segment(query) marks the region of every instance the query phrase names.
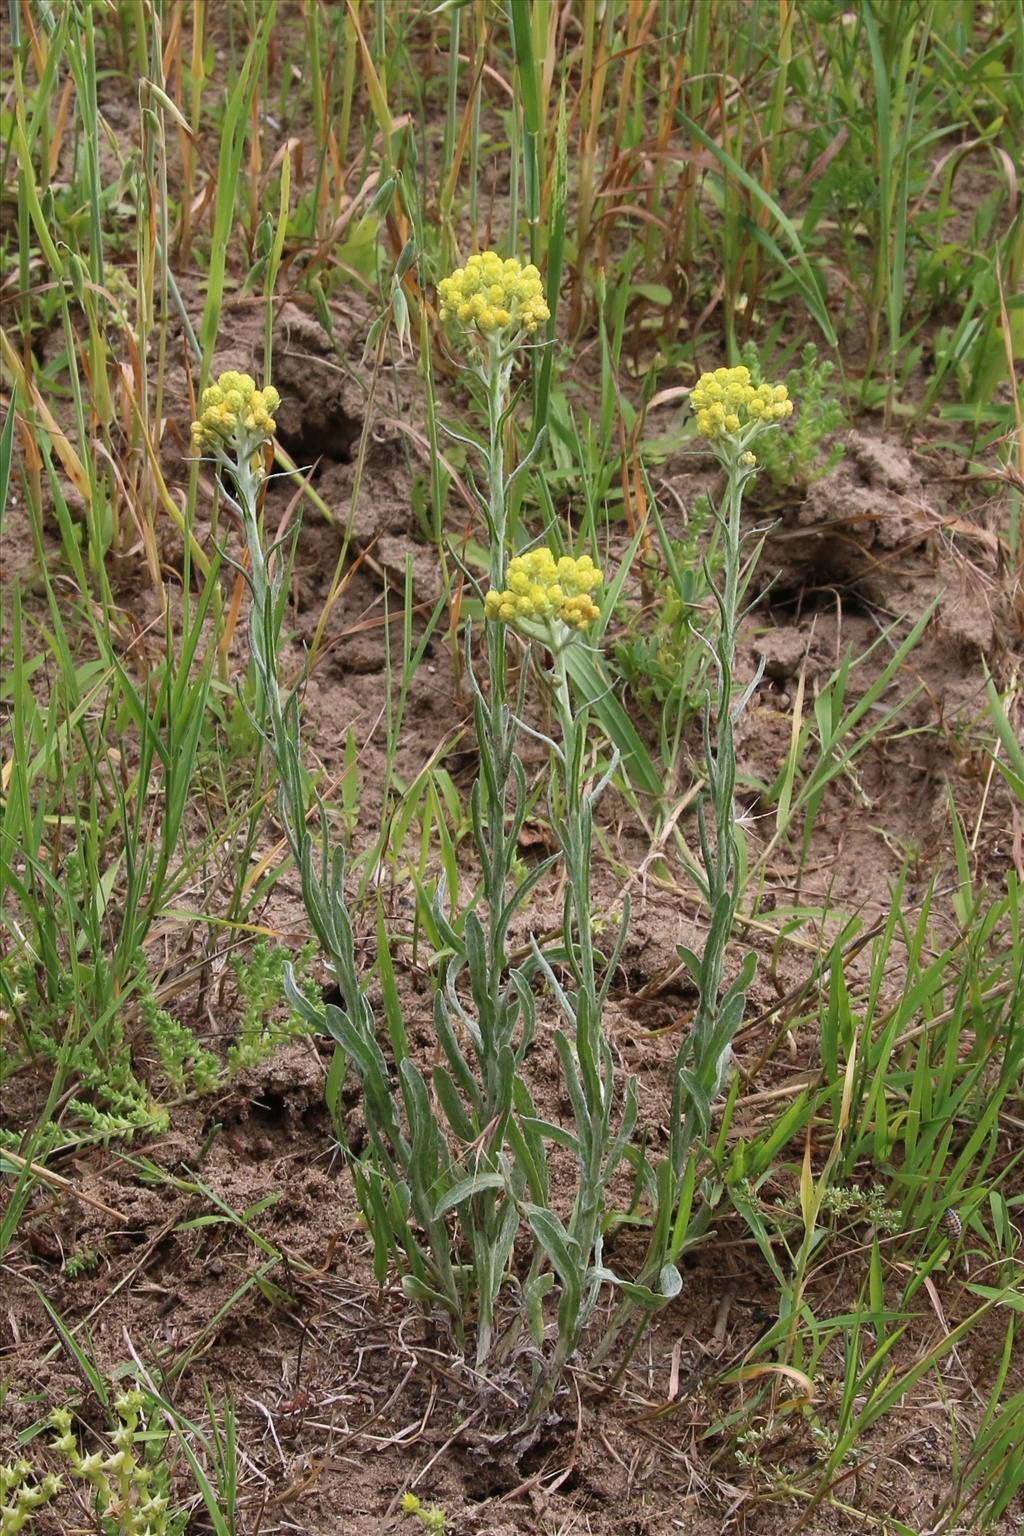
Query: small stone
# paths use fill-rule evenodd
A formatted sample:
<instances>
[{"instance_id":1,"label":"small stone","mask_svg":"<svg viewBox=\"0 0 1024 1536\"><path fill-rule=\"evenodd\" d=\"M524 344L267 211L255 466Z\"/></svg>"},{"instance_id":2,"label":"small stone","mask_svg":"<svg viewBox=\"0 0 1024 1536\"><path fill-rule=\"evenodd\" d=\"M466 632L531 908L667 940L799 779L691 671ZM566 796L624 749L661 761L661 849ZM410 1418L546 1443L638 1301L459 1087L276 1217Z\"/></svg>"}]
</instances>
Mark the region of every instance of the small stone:
<instances>
[{"instance_id":1,"label":"small stone","mask_svg":"<svg viewBox=\"0 0 1024 1536\"><path fill-rule=\"evenodd\" d=\"M887 489L901 495L918 486L919 480L908 454L901 445L886 438L851 431L847 443L847 448L862 474L871 485Z\"/></svg>"},{"instance_id":2,"label":"small stone","mask_svg":"<svg viewBox=\"0 0 1024 1536\"><path fill-rule=\"evenodd\" d=\"M808 645L807 638L799 629L792 627L782 627L772 631L754 642L754 653L763 658L765 675L774 682L786 681L798 673L807 653Z\"/></svg>"}]
</instances>

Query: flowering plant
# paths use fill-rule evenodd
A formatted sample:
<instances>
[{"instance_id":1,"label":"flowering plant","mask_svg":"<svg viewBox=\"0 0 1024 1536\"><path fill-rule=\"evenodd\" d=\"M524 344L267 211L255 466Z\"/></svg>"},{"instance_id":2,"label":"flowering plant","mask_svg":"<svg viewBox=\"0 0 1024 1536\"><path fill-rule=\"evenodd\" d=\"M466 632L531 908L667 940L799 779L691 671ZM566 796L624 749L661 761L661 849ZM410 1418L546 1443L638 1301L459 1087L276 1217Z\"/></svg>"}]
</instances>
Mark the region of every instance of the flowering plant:
<instances>
[{"instance_id":1,"label":"flowering plant","mask_svg":"<svg viewBox=\"0 0 1024 1536\"><path fill-rule=\"evenodd\" d=\"M330 845L326 811L317 800L319 838L308 827L309 787L302 773L297 695L281 696L277 663L280 579L262 545L257 508L265 473L261 450L272 429L277 390L230 372L204 393L193 437L230 479L249 548L250 640L266 714L264 735L279 778L279 815L300 876L305 907L339 985L340 1002L314 1006L288 977L289 1001L311 1026L330 1032L361 1080L369 1147L349 1157L359 1203L373 1237L378 1280L397 1265L407 1295L447 1316L460 1346L473 1319L478 1367L515 1361L528 1368L520 1406L532 1419L550 1399L605 1286L617 1287L621 1305L596 1354L601 1359L633 1312L645 1319L682 1287L676 1261L700 1222L691 1220L696 1145L707 1145L711 1103L722 1087L754 961L723 991L723 961L739 898L733 727L748 695L732 698L732 666L743 580L740 509L744 486L757 467L751 445L793 409L783 386L754 385L746 368L705 374L692 393L698 428L727 470L726 496L717 516L723 531L723 582L716 594L721 621L714 651L718 690L705 709L704 740L713 839L703 804L698 814L710 927L702 956L680 949L700 997L692 1028L676 1057L666 1156L656 1166L631 1140L638 1116L634 1082L616 1092L613 1052L602 1019L630 920L627 900L608 955L596 950L590 885L594 806L618 764L616 752L596 786L588 781L588 712L573 696L568 655L600 618L596 596L604 577L589 555L560 555L548 547L509 551L508 493L518 468L505 475L503 439L514 354L548 315L536 269L486 253L445 279L439 296L442 319L467 343L486 398L486 440L462 437L485 461L487 492L477 494L488 527L490 579L483 596L490 690L477 683L468 625L466 659L481 766L470 804L482 889L461 912L449 912L444 879L437 882L431 920L448 965L433 999L438 1055L428 1074L410 1052L381 910L378 914L378 960L390 1062L356 962L341 852ZM534 978L545 978L562 1018L552 1037L573 1117L572 1128L552 1125L538 1116L521 1069L537 1025ZM610 1210L607 1191L624 1158L651 1209L648 1254L635 1281L620 1278L605 1263L602 1244L609 1224L633 1218ZM517 846L529 799L515 741L522 729L549 745L548 809L558 851L523 876ZM532 938L526 959L512 963L509 928L542 876L559 859L564 866L565 902L561 931L552 949ZM574 1197L564 1217L552 1208L547 1167L552 1142L571 1154L577 1172ZM551 737L524 723L527 680L539 675L556 720ZM510 631L527 644L533 665L521 667L514 701L506 688L506 647ZM526 1269L512 1265L517 1238L526 1229L533 1240ZM526 1328L533 1348L514 1347Z\"/></svg>"},{"instance_id":2,"label":"flowering plant","mask_svg":"<svg viewBox=\"0 0 1024 1536\"><path fill-rule=\"evenodd\" d=\"M441 317L468 348L484 391L488 428L485 443L476 445L486 464L488 493L481 501L489 534L490 582L483 599L490 689L486 698L477 684L467 634L467 668L473 691L482 772L471 799L486 900L477 926L487 966L482 969L451 925L441 931L458 955L451 977L465 969L477 1016L469 1024L485 1081L501 1082L497 1064L505 1050L518 1067L534 1029L534 1004L528 976L538 967L547 977L566 1027L555 1030L554 1042L574 1111L577 1193L566 1223L554 1213L548 1196L546 1126L535 1113L525 1081L510 1079L492 1101L491 1120L485 1122L475 1166L498 1173L495 1221L479 1198L490 1172L474 1175L476 1231L494 1251L482 1268L480 1341L486 1342L493 1301L487 1288L498 1258L506 1262L517 1229L504 1216L514 1212L533 1235L535 1248L521 1292L522 1306L501 1347L507 1351L525 1320L537 1350L530 1410L536 1414L554 1391L608 1276L601 1260L605 1192L636 1119L635 1095L629 1085L622 1105L615 1102L612 1052L602 1025L604 1003L628 924L628 902L609 962L595 953L589 895L593 807L616 766L617 756L596 788L586 783L587 710L574 706L567 667L568 651L600 617L594 595L604 579L589 555L559 555L544 546L509 555L508 493L513 479L536 451L543 423L525 460L506 477L503 436L515 353L549 316L537 268L487 253L471 260L439 285ZM506 636L510 629L529 644L558 726L554 738L543 737L552 755L547 804L559 852L516 884L518 830L525 812L525 775L514 748L522 723L528 667L521 668L517 707L510 709L505 686ZM566 904L557 962L534 942L530 960L512 966L505 947L509 922L549 865L560 856L565 868ZM541 1352L551 1325L544 1320L544 1298L558 1286L553 1348L545 1360ZM451 986L445 994L453 1019L466 1016ZM567 961L568 978L555 971Z\"/></svg>"},{"instance_id":3,"label":"flowering plant","mask_svg":"<svg viewBox=\"0 0 1024 1536\"><path fill-rule=\"evenodd\" d=\"M786 384L752 384L748 367L738 366L703 373L691 392L690 405L695 414L698 434L714 441L729 438L736 439L741 452L759 433L761 428L782 421L792 414L793 408Z\"/></svg>"},{"instance_id":4,"label":"flowering plant","mask_svg":"<svg viewBox=\"0 0 1024 1536\"><path fill-rule=\"evenodd\" d=\"M647 1254L636 1281L626 1292L616 1315L596 1354L598 1360L611 1349L622 1327L638 1310L643 1314L633 1333L628 1352L640 1341L648 1313L682 1285L676 1262L687 1245L699 1235L711 1215L708 1206L693 1211L698 1150L709 1140L712 1104L721 1092L730 1066L732 1041L741 1023L756 962L753 953L746 956L732 982L723 986L725 960L740 901L742 862L735 803L735 726L760 679L763 662L738 700L734 697L733 670L743 591L759 547L744 561L741 512L744 490L758 469L753 448L760 437L790 416L794 408L785 385L754 384L746 366L703 373L689 396L698 434L707 440L726 474L722 505L712 511L721 531L722 576L718 583L705 562L704 576L719 609L719 627L711 648L716 687L703 706L703 739L706 794L696 804L703 873L701 892L708 910L708 930L701 954L681 945L677 950L699 996L692 1023L678 1050L673 1071L667 1154L647 1180L653 1210Z\"/></svg>"},{"instance_id":5,"label":"flowering plant","mask_svg":"<svg viewBox=\"0 0 1024 1536\"><path fill-rule=\"evenodd\" d=\"M521 1407L535 1413L554 1390L604 1281L600 1261L604 1190L636 1118L630 1092L623 1127L612 1136L612 1057L600 1020L615 960L603 973L594 950L589 908L590 818L598 792L584 783L586 713L572 709L564 654L599 615L593 595L603 579L589 556L557 556L544 548L509 557L508 493L518 468L505 475L503 438L515 354L548 316L536 268L486 253L446 279L439 308L484 387L488 429L482 445L488 491L479 497L490 537L490 588L485 601L488 695L476 681L469 628L465 644L482 769L470 801L483 890L463 912L449 912L445 882L439 881L431 914L438 940L451 957L433 1005L440 1054L428 1081L408 1045L381 911L378 915L379 961L390 1061L357 966L341 851L331 848L325 809L308 828L309 787L302 773L297 693L281 694L277 654L281 577L263 546L257 508L265 477L262 448L272 429L277 391L230 372L204 393L193 439L217 464L223 493L241 517L250 557L244 573L252 598L249 632L265 724L259 724L277 773L279 816L300 877L306 911L337 981L340 1002L314 1006L288 977L289 1001L311 1026L331 1033L361 1081L367 1126L368 1150L349 1159L358 1200L373 1239L378 1280L397 1266L406 1293L432 1310L443 1310L460 1345L472 1319L478 1365L493 1357L508 1359L521 1332L528 1328L534 1348L516 1355L527 1371ZM509 624L552 656L553 671L543 674L561 729L552 749L551 809L571 892L565 941L575 988L567 991L538 945L518 966L509 959L509 926L557 854L523 875L518 842L528 803L525 773L516 753L529 670L521 667L516 699L506 696L505 651ZM537 1025L531 974L545 971L571 1029L554 1037L576 1109L580 1191L567 1224L550 1207L545 1130L519 1070ZM533 1255L524 1275L511 1266L515 1239L525 1228L533 1236ZM555 1348L546 1350L545 1298L558 1286Z\"/></svg>"},{"instance_id":6,"label":"flowering plant","mask_svg":"<svg viewBox=\"0 0 1024 1536\"><path fill-rule=\"evenodd\" d=\"M217 381L202 392L200 418L192 423L192 440L197 449L210 451L219 456L232 454L251 455L277 430L273 415L281 403L278 391L270 384L260 391L250 375L229 370L222 373Z\"/></svg>"},{"instance_id":7,"label":"flowering plant","mask_svg":"<svg viewBox=\"0 0 1024 1536\"><path fill-rule=\"evenodd\" d=\"M524 638L538 641L554 652L560 652L571 639L573 632L583 632L599 617L599 610L591 595L604 579L589 556L556 558L548 548L541 548L512 559L505 574L506 586L503 590L490 589L485 596L485 617L513 625Z\"/></svg>"},{"instance_id":8,"label":"flowering plant","mask_svg":"<svg viewBox=\"0 0 1024 1536\"><path fill-rule=\"evenodd\" d=\"M524 335L533 335L540 324L550 319L550 311L545 300L539 270L532 264L522 265L517 258L502 259L496 252L489 251L469 257L465 265L438 284L439 314L442 322L454 322L465 330L477 332L490 339L513 345Z\"/></svg>"}]
</instances>

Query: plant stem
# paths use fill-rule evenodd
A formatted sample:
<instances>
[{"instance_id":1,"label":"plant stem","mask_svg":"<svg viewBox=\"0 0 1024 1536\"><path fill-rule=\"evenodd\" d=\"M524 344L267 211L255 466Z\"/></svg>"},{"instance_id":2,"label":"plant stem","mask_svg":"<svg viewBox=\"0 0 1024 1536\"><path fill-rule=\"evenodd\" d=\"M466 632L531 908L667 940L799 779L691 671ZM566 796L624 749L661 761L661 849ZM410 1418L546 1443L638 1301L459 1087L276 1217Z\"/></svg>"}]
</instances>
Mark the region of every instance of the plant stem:
<instances>
[{"instance_id":1,"label":"plant stem","mask_svg":"<svg viewBox=\"0 0 1024 1536\"><path fill-rule=\"evenodd\" d=\"M752 959L748 956L738 978L723 991L724 961L740 897L737 872L739 866L735 798L735 728L737 713L732 697L736 638L741 616L741 509L745 486L756 470L752 462L743 462L750 439L729 439L720 450L727 481L722 506L715 514L722 530L723 576L719 587L707 570L705 574L719 611L719 628L713 647L717 697L706 699L703 726L705 767L714 828L713 843L709 833L704 800L698 803L699 837L707 882L709 929L701 956L680 949L698 990L698 1003L690 1032L677 1053L670 1104L668 1153L661 1170L652 1169L657 1192L648 1251L636 1283L651 1293L647 1304L628 1297L622 1301L594 1357L595 1364L606 1357L624 1327L642 1305L658 1306L666 1267L674 1265L687 1235L678 1217L694 1143L706 1141L710 1128L710 1106L721 1090L729 1062L732 1039L741 1020L746 989L752 976ZM620 1372L642 1338L646 1324L644 1319L632 1331Z\"/></svg>"}]
</instances>

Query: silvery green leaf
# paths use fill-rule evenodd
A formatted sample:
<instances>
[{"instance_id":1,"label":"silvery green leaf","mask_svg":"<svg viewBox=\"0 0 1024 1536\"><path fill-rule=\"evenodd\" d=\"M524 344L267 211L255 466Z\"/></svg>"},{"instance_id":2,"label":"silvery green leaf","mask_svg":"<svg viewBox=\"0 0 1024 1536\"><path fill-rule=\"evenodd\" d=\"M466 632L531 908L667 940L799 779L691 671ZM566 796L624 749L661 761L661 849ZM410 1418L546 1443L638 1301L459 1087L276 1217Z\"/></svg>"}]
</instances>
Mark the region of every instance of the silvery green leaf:
<instances>
[{"instance_id":1,"label":"silvery green leaf","mask_svg":"<svg viewBox=\"0 0 1024 1536\"><path fill-rule=\"evenodd\" d=\"M504 1188L505 1180L502 1174L495 1172L480 1172L455 1183L437 1203L434 1214L439 1218L473 1196L489 1190Z\"/></svg>"}]
</instances>

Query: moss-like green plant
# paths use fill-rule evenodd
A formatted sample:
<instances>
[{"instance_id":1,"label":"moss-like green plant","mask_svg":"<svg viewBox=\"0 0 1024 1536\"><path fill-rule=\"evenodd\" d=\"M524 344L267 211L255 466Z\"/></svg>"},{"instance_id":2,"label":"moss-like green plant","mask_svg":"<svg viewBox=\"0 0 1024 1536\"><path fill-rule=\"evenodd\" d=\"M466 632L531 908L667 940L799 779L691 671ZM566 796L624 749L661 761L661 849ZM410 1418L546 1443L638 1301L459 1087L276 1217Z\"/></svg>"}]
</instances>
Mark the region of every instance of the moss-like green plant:
<instances>
[{"instance_id":1,"label":"moss-like green plant","mask_svg":"<svg viewBox=\"0 0 1024 1536\"><path fill-rule=\"evenodd\" d=\"M72 1480L89 1485L104 1536L178 1536L185 1524L186 1512L172 1508L168 1467L158 1453L165 1437L151 1438L144 1416L145 1397L138 1389L129 1389L115 1398L116 1423L109 1434L115 1450L107 1457L99 1450L83 1457L72 1428L72 1413L66 1408L54 1409L50 1421L56 1433L52 1448L66 1461Z\"/></svg>"},{"instance_id":2,"label":"moss-like green plant","mask_svg":"<svg viewBox=\"0 0 1024 1536\"><path fill-rule=\"evenodd\" d=\"M121 1393L114 1401L116 1420L109 1434L114 1448L109 1456L99 1450L83 1456L74 1432L71 1410L63 1406L52 1411L49 1421L55 1433L50 1446L67 1466L67 1480L91 1497L102 1536L181 1536L188 1512L172 1507L168 1466L161 1454L166 1435L154 1434L144 1415L145 1395L135 1388ZM26 1458L0 1466L0 1536L12 1536L35 1527L31 1518L36 1511L60 1497L65 1480L54 1472L39 1476Z\"/></svg>"},{"instance_id":3,"label":"moss-like green plant","mask_svg":"<svg viewBox=\"0 0 1024 1536\"><path fill-rule=\"evenodd\" d=\"M437 1505L424 1506L416 1493L408 1492L401 1497L400 1506L402 1513L417 1518L427 1531L437 1533L437 1536L443 1536L447 1526L447 1513Z\"/></svg>"},{"instance_id":4,"label":"moss-like green plant","mask_svg":"<svg viewBox=\"0 0 1024 1536\"><path fill-rule=\"evenodd\" d=\"M227 1053L228 1066L231 1071L258 1064L280 1045L307 1031L307 1024L287 1001L285 985L285 970L289 963L288 952L260 937L244 955L233 956L230 964L235 978L240 1010L235 1041ZM302 978L316 948L314 943L302 947L291 963L295 978Z\"/></svg>"},{"instance_id":5,"label":"moss-like green plant","mask_svg":"<svg viewBox=\"0 0 1024 1536\"><path fill-rule=\"evenodd\" d=\"M37 1476L28 1460L21 1458L0 1466L0 1536L15 1536L25 1529L34 1512L50 1502L61 1491L61 1479L51 1472L42 1477Z\"/></svg>"},{"instance_id":6,"label":"moss-like green plant","mask_svg":"<svg viewBox=\"0 0 1024 1536\"><path fill-rule=\"evenodd\" d=\"M784 434L769 434L759 444L759 463L777 491L793 491L802 496L811 484L828 473L843 456L843 445L835 436L849 425L847 413L833 385L834 365L827 359L819 360L816 345L808 342L803 350L801 364L788 372L786 384L789 394L800 401L801 409L790 430ZM742 354L753 377L758 377L759 361L756 345L749 343Z\"/></svg>"}]
</instances>

